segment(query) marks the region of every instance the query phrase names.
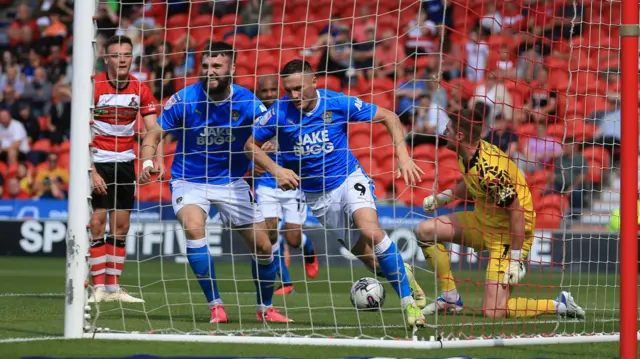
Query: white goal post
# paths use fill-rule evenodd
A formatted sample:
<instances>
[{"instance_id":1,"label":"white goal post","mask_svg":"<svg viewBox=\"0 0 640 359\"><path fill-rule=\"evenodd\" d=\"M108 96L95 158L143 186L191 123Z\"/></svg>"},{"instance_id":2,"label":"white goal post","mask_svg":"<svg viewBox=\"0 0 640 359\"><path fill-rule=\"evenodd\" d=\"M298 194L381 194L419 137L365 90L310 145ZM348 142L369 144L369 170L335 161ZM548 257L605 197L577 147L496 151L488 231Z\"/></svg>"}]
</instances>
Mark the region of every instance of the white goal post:
<instances>
[{"instance_id":1,"label":"white goal post","mask_svg":"<svg viewBox=\"0 0 640 359\"><path fill-rule=\"evenodd\" d=\"M296 293L275 298L274 305L283 312L302 319L290 325L270 325L255 322L249 254L231 229L212 221L207 224L208 247L216 261L219 285L233 322L227 325L208 324L208 310L197 281L186 262L184 237L166 196L168 182L138 187L122 283L131 293L148 301L142 304L87 303L88 266L91 177L91 128L95 66L99 55L96 21L101 0L74 1L71 153L64 337L124 340L235 343L423 349L460 348L622 341L621 352L625 358L638 350L637 241L638 121L638 3L631 0L554 1L547 8L534 0L524 2L525 8L514 10L511 3L494 0L321 0L238 0L235 9L209 8L209 0L184 1L187 11L174 13L168 3L152 0L136 10L148 17L131 25L129 21L117 25L135 28L135 46L163 49L156 53L140 53L133 63L143 82L153 83L161 101L171 95L162 86L176 90L196 81L204 37L232 43L237 54L234 83L256 91L259 75L276 74L293 57L308 60L318 72L318 87L342 92L396 111L406 126L409 151L425 174L423 181L410 188L395 179L394 149L382 125L349 126L349 144L365 171L375 181L381 225L398 245L404 261L411 265L430 302L438 298L437 275L418 247L413 229L425 217L421 210L423 197L451 188L462 176L455 153L445 148L435 134L455 111L481 101L488 107L491 118L488 141L510 132L517 140L507 140L505 150L525 175L537 214L535 238L529 254L527 280L516 289L523 297L553 299L562 291L571 291L588 314L585 320L571 320L552 314L523 318L487 319L481 313L487 255L456 244L446 246L456 283L466 304L464 313L427 316L427 329L405 329L399 303L387 284L389 298L379 313L357 312L348 301L350 283L371 274L338 243L331 243L311 215L303 228L316 247L322 270L317 279L305 277L302 256L296 248L286 255ZM159 81L147 77L159 55L175 62L173 78ZM259 15L242 13L243 7L260 5ZM456 200L443 213L460 210L466 204ZM168 165L178 149L165 150ZM243 23L243 19L257 19L258 23Z\"/></svg>"}]
</instances>

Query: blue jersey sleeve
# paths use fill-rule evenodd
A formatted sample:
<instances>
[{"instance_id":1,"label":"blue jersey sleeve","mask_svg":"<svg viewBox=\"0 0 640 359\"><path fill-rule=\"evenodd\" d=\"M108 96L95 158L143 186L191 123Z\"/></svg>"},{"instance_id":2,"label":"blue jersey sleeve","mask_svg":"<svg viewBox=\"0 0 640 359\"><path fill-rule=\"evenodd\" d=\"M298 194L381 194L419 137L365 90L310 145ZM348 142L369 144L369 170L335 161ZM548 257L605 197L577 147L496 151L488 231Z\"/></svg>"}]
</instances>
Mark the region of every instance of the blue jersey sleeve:
<instances>
[{"instance_id":1,"label":"blue jersey sleeve","mask_svg":"<svg viewBox=\"0 0 640 359\"><path fill-rule=\"evenodd\" d=\"M350 96L346 96L340 99L342 105L346 110L348 114L348 121L353 122L368 122L372 121L376 113L377 109L376 105L365 102L360 99L356 97Z\"/></svg>"},{"instance_id":2,"label":"blue jersey sleeve","mask_svg":"<svg viewBox=\"0 0 640 359\"><path fill-rule=\"evenodd\" d=\"M158 123L162 128L162 129L167 131L171 131L183 128L185 103L184 104L184 99L186 94L184 90L174 94L165 104L161 115L158 119Z\"/></svg>"},{"instance_id":3,"label":"blue jersey sleeve","mask_svg":"<svg viewBox=\"0 0 640 359\"><path fill-rule=\"evenodd\" d=\"M270 140L276 135L277 121L276 110L273 106L269 111L265 113L258 119L254 128L253 135L256 140L260 142L265 142Z\"/></svg>"}]
</instances>

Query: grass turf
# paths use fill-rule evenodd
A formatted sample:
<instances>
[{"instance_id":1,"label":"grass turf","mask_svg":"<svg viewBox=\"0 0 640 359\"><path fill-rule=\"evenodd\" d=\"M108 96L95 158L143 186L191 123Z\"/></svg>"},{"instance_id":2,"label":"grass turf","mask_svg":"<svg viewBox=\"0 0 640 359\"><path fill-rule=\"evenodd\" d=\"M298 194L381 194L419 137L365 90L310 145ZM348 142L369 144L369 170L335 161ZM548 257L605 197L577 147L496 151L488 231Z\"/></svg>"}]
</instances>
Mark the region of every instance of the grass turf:
<instances>
[{"instance_id":1,"label":"grass turf","mask_svg":"<svg viewBox=\"0 0 640 359\"><path fill-rule=\"evenodd\" d=\"M396 295L387 284L387 301L383 311L368 313L353 310L348 297L349 287L355 279L372 275L360 266L323 268L317 278L305 282L302 267L293 265L290 271L296 284L296 293L286 297L277 297L274 304L296 320L295 324L265 326L255 320L255 295L248 264L242 263L230 264L218 263L216 269L231 323L215 326L208 323L208 311L199 287L186 264L156 260L127 263L123 283L134 295L142 295L146 301L145 305L131 304L103 303L91 313L97 326L117 331L207 332L256 334L266 331L282 334L345 337L365 336L379 338L405 338L411 334L404 327ZM551 315L519 320L487 320L475 309L481 306L483 273L475 271L455 272L467 308L463 314L427 318L432 327L419 331L419 337L427 337L441 333L448 336L543 334L553 331L571 333L606 333L617 331L618 305L616 276L607 274L567 273L563 280L563 289L570 289L581 306L587 310L588 318L584 321L564 321ZM5 257L0 268L0 306L5 314L0 320L0 340L7 338L58 336L62 335L64 304L63 298L64 264L62 259ZM220 355L304 357L318 357L319 348L278 346L278 350L265 352L265 346L249 345L220 345L142 342L134 343L83 340L79 346L77 341L53 341L29 343L1 343L0 348L4 358L32 355L79 356L102 355L121 356L139 353L169 355ZM330 357L355 356L382 356L423 357L463 355L477 357L528 358L537 357L575 357L608 358L617 356L617 344L591 344L455 350L425 351L342 348L331 349ZM532 270L527 276L528 282L518 289L520 296L536 298L556 297L561 279L559 274ZM435 294L432 273L420 272L417 277L428 294Z\"/></svg>"}]
</instances>

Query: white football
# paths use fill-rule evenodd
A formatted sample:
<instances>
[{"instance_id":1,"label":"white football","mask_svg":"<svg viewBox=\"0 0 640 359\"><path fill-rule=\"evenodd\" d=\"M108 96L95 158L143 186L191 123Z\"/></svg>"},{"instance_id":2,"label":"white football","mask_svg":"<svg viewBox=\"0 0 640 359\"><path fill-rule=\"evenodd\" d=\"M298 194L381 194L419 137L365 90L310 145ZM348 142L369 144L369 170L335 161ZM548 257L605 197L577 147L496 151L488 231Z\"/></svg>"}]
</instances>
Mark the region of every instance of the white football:
<instances>
[{"instance_id":1,"label":"white football","mask_svg":"<svg viewBox=\"0 0 640 359\"><path fill-rule=\"evenodd\" d=\"M386 294L385 290L381 283L375 278L366 277L360 279L353 284L350 291L350 299L355 308L362 310L377 310L383 306Z\"/></svg>"}]
</instances>

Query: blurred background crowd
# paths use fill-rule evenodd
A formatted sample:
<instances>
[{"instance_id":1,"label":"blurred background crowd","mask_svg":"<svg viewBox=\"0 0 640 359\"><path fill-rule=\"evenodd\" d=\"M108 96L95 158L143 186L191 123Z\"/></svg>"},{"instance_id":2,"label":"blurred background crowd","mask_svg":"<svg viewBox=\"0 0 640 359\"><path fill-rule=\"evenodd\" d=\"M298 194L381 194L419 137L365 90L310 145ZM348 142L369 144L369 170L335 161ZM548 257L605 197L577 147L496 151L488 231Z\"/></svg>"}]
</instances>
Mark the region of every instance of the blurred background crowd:
<instances>
[{"instance_id":1,"label":"blurred background crowd","mask_svg":"<svg viewBox=\"0 0 640 359\"><path fill-rule=\"evenodd\" d=\"M318 72L319 86L353 95L396 111L405 125L414 156L429 175L414 189L394 181L392 155L390 139L378 125L360 125L350 128L350 143L368 173L375 179L378 199L418 205L426 194L452 186L460 176L455 156L441 146L446 143L436 135L446 126L448 115L465 107L483 111L487 117L484 138L498 146L517 162L532 188L541 226L558 228L563 213L578 217L600 199L597 195L615 184L619 158L620 132L619 87L619 2L584 0L577 5L563 0L451 0L410 0L214 0L101 0L97 9L96 72L104 71L103 42L112 35L125 35L134 39L134 75L147 83L158 100L165 99L184 86L197 81L199 51L210 38L228 41L238 50L235 83L255 90L256 76L278 72L280 66L293 58L304 56ZM0 65L0 196L5 199L66 198L68 187L69 143L72 90L73 0L0 0L2 58ZM169 200L167 183L139 191L140 200L154 201ZM167 138L167 164L172 160L172 138Z\"/></svg>"}]
</instances>

